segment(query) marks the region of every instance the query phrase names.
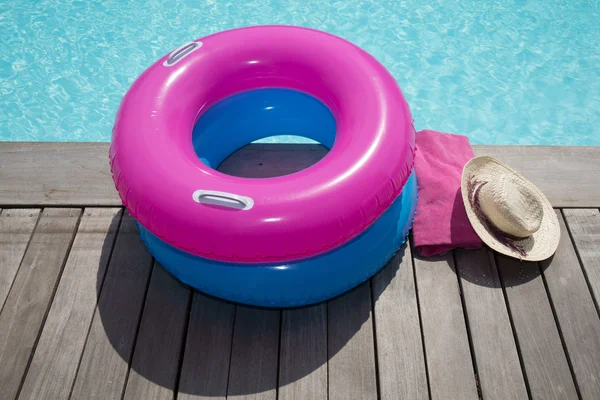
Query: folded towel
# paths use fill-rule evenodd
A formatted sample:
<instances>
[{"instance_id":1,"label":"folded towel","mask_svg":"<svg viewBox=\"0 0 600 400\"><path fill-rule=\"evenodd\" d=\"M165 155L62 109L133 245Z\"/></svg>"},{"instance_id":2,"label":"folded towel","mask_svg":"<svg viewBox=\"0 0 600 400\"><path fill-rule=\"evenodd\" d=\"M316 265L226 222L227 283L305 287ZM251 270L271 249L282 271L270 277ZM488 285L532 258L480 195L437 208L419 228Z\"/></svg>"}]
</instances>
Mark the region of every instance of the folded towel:
<instances>
[{"instance_id":1,"label":"folded towel","mask_svg":"<svg viewBox=\"0 0 600 400\"><path fill-rule=\"evenodd\" d=\"M419 197L417 211L413 225L413 235L414 245L421 256L441 255L455 248L468 248L473 249L482 247L482 242L473 229L466 214L460 189L461 176L464 165L475 156L467 136L447 134L424 129L416 134L416 142L415 167L419 188Z\"/></svg>"}]
</instances>

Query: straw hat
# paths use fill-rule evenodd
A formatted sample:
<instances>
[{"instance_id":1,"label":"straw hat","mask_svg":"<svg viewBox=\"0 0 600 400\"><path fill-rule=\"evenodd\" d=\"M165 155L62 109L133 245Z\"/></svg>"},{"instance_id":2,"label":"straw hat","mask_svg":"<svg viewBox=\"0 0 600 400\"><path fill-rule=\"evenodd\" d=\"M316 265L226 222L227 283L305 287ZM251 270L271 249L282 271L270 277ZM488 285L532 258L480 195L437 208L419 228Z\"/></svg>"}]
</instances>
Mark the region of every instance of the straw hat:
<instances>
[{"instance_id":1,"label":"straw hat","mask_svg":"<svg viewBox=\"0 0 600 400\"><path fill-rule=\"evenodd\" d=\"M461 189L463 200L468 217L475 231L484 243L497 252L527 261L540 261L549 258L557 249L560 237L560 229L557 217L549 201L535 185L502 163L490 157L483 156L472 159L464 166L461 182Z\"/></svg>"}]
</instances>

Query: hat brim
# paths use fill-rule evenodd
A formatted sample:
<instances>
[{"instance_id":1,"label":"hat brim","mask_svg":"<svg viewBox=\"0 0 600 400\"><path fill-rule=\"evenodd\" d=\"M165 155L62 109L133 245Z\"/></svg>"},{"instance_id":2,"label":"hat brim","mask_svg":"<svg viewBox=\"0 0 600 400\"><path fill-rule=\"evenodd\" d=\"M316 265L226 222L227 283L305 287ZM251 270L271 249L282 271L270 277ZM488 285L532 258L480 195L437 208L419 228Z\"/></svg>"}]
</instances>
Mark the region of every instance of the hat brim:
<instances>
[{"instance_id":1,"label":"hat brim","mask_svg":"<svg viewBox=\"0 0 600 400\"><path fill-rule=\"evenodd\" d=\"M464 166L461 179L461 193L468 218L475 231L482 241L492 249L500 253L527 261L543 261L554 254L558 246L560 238L560 227L557 216L549 201L536 185L494 158L486 156L473 158ZM542 200L543 216L539 229L530 237L514 242L526 252L524 256L504 244L488 229L487 224L478 217L469 200L468 185L471 179L487 182L492 181L505 174L510 174L516 177L532 190L537 192Z\"/></svg>"}]
</instances>

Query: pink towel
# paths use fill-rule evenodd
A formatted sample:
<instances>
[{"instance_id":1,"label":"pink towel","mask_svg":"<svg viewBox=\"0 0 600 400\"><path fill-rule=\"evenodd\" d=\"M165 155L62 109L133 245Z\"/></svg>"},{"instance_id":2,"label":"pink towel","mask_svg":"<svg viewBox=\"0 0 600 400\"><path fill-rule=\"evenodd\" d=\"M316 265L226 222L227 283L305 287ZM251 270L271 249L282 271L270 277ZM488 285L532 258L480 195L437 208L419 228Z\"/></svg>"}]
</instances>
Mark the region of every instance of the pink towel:
<instances>
[{"instance_id":1,"label":"pink towel","mask_svg":"<svg viewBox=\"0 0 600 400\"><path fill-rule=\"evenodd\" d=\"M416 133L416 142L415 167L419 188L419 197L417 211L413 225L413 233L414 245L421 256L441 255L456 248L466 248L473 249L482 247L482 243L469 222L464 206L460 189L461 176L463 167L475 155L467 137L460 135L447 134L428 130L424 130Z\"/></svg>"}]
</instances>

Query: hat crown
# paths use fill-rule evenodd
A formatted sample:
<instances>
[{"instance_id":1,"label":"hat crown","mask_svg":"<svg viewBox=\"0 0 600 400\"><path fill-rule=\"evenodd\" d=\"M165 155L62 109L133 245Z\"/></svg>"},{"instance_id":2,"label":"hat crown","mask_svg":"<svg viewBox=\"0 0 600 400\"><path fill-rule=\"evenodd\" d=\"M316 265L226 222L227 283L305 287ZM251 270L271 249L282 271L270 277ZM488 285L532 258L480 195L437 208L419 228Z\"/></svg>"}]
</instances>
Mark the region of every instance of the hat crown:
<instances>
[{"instance_id":1,"label":"hat crown","mask_svg":"<svg viewBox=\"0 0 600 400\"><path fill-rule=\"evenodd\" d=\"M539 193L516 176L505 174L498 177L482 186L480 190L479 201L481 210L489 221L502 231L515 237L522 238L529 237L539 229L543 218L543 209L542 200Z\"/></svg>"}]
</instances>

